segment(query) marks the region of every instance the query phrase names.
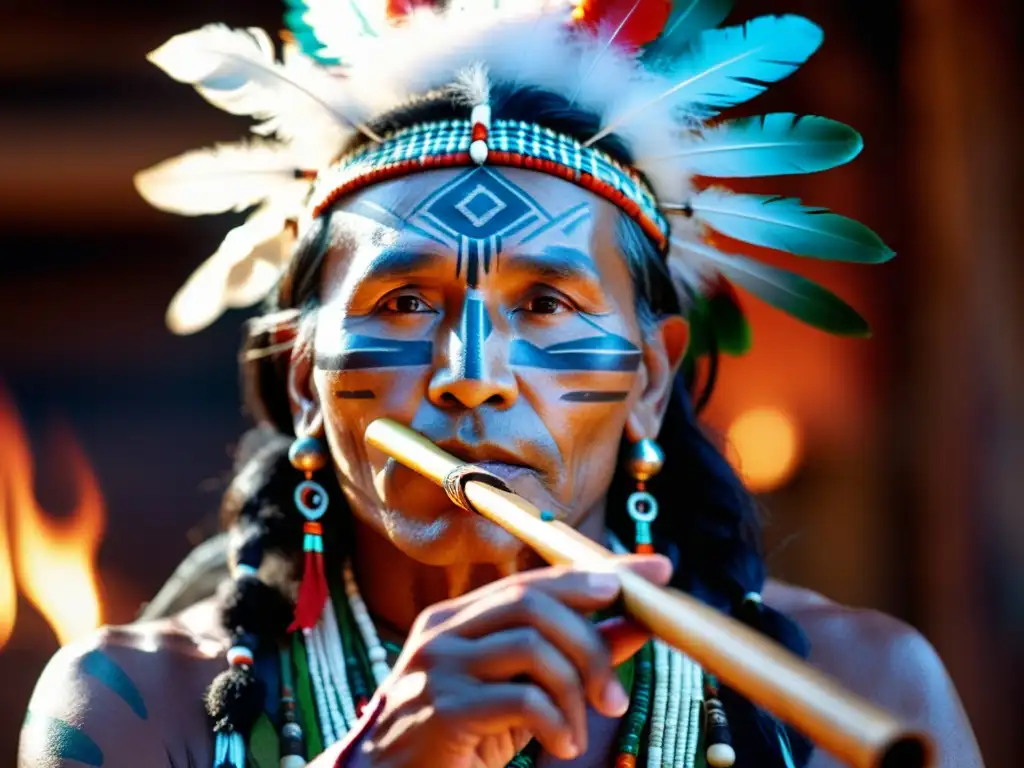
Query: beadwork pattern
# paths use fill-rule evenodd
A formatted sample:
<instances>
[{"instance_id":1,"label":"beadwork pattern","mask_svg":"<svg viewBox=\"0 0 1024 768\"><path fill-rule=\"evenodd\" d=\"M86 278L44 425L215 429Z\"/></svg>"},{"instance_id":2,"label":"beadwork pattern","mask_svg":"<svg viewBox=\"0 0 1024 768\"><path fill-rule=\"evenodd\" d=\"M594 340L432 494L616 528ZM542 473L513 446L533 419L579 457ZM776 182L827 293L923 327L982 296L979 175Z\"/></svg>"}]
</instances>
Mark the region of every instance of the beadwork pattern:
<instances>
[{"instance_id":1,"label":"beadwork pattern","mask_svg":"<svg viewBox=\"0 0 1024 768\"><path fill-rule=\"evenodd\" d=\"M605 153L552 130L528 122L496 120L490 129L486 165L524 168L547 173L569 181L612 202L633 218L662 250L668 246L669 223L659 210L654 194L635 171L620 164ZM436 167L475 166L469 152L473 137L471 121L465 120L444 120L439 122L417 124L385 136L383 143L366 145L341 158L329 169L318 176L310 198L313 216L317 217L343 197L371 184Z\"/></svg>"}]
</instances>

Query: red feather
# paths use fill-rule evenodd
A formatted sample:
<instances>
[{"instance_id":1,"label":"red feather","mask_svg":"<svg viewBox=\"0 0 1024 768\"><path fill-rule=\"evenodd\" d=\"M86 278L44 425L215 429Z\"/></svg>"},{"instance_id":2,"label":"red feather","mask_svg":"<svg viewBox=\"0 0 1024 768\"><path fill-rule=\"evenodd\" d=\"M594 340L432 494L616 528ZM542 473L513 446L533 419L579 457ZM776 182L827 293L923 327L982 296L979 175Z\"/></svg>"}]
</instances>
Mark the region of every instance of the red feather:
<instances>
[{"instance_id":1,"label":"red feather","mask_svg":"<svg viewBox=\"0 0 1024 768\"><path fill-rule=\"evenodd\" d=\"M303 574L298 593L298 597L294 613L294 620L288 631L299 629L311 629L315 627L320 618L329 595L322 554L314 551L306 551Z\"/></svg>"},{"instance_id":2,"label":"red feather","mask_svg":"<svg viewBox=\"0 0 1024 768\"><path fill-rule=\"evenodd\" d=\"M435 5L434 0L386 0L387 15L389 19L394 20L400 19L413 12L416 8L423 7L431 7Z\"/></svg>"},{"instance_id":3,"label":"red feather","mask_svg":"<svg viewBox=\"0 0 1024 768\"><path fill-rule=\"evenodd\" d=\"M610 34L618 29L614 44L631 49L636 49L656 39L662 31L671 11L671 2L667 0L581 0L574 11L573 17L576 22L596 33L600 31Z\"/></svg>"}]
</instances>

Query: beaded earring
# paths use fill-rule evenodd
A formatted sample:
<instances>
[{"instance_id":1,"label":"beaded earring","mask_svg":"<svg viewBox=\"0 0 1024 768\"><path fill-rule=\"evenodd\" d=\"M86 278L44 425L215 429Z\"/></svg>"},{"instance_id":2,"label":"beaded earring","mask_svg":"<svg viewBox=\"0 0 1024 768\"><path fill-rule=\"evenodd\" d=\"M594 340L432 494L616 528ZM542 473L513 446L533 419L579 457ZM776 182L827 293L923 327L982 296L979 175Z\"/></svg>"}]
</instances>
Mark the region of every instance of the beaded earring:
<instances>
[{"instance_id":1,"label":"beaded earring","mask_svg":"<svg viewBox=\"0 0 1024 768\"><path fill-rule=\"evenodd\" d=\"M312 436L298 437L290 446L288 455L292 466L304 474L306 478L296 486L293 497L296 507L305 519L303 527L304 535L303 545L304 563L302 579L300 583L293 622L288 631L313 629L320 619L329 596L323 557L323 532L321 520L328 507L328 495L324 487L312 479L314 473L324 468L327 463L327 453L321 441Z\"/></svg>"},{"instance_id":2,"label":"beaded earring","mask_svg":"<svg viewBox=\"0 0 1024 768\"><path fill-rule=\"evenodd\" d=\"M635 525L635 549L637 553L649 554L654 552L651 524L658 516L658 505L656 500L646 489L646 482L661 470L664 462L664 455L661 449L653 439L644 438L633 444L627 464L627 468L631 476L636 482L636 490L627 499L627 510Z\"/></svg>"}]
</instances>

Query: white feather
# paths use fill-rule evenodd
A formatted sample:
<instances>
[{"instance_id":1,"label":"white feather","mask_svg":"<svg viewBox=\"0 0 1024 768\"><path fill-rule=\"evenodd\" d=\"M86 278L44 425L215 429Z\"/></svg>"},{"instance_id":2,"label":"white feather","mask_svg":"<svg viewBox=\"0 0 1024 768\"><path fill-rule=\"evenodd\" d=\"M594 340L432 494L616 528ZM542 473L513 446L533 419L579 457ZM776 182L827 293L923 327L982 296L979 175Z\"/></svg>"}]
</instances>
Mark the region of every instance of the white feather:
<instances>
[{"instance_id":1,"label":"white feather","mask_svg":"<svg viewBox=\"0 0 1024 768\"><path fill-rule=\"evenodd\" d=\"M241 225L231 230L215 253L196 269L171 301L166 314L166 322L172 332L182 335L194 333L209 326L230 306L242 306L242 297L257 301L270 290L264 269L257 276L263 293L246 288L251 277L241 265L255 257L269 263L272 258L280 259L280 250L285 244L281 237L288 217L279 209L265 206L256 211Z\"/></svg>"},{"instance_id":2,"label":"white feather","mask_svg":"<svg viewBox=\"0 0 1024 768\"><path fill-rule=\"evenodd\" d=\"M331 135L339 145L353 127L363 131L363 117L346 97L340 81L317 69L294 64L281 64L276 62L272 42L263 30L235 30L216 24L173 37L147 57L176 80L194 85L199 93L214 105L233 114L250 116L264 123L253 130L266 135L273 132L284 139L308 140L313 136Z\"/></svg>"},{"instance_id":3,"label":"white feather","mask_svg":"<svg viewBox=\"0 0 1024 768\"><path fill-rule=\"evenodd\" d=\"M452 88L452 97L454 101L470 108L480 105L487 105L490 100L490 82L486 66L481 62L475 62L456 74L455 81Z\"/></svg>"},{"instance_id":4,"label":"white feather","mask_svg":"<svg viewBox=\"0 0 1024 768\"><path fill-rule=\"evenodd\" d=\"M303 168L296 151L288 145L260 140L231 144L220 144L213 148L192 151L160 163L135 175L134 183L141 196L156 208L184 215L216 214L231 211L239 212L270 198L284 194L300 195L310 184L306 181L296 179L296 170Z\"/></svg>"}]
</instances>

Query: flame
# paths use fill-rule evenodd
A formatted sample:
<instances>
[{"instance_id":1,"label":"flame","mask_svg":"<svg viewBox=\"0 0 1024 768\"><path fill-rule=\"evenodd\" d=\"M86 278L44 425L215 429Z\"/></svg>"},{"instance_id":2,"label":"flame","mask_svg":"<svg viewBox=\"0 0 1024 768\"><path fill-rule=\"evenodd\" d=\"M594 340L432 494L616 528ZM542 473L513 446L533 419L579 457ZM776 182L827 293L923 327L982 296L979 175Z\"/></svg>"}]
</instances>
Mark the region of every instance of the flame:
<instances>
[{"instance_id":1,"label":"flame","mask_svg":"<svg viewBox=\"0 0 1024 768\"><path fill-rule=\"evenodd\" d=\"M6 499L2 491L4 482L0 474L0 649L4 646L12 634L17 614L17 596L15 587L11 546L8 534L8 519ZM2 428L0 428L0 452L2 452L5 440ZM0 464L0 473L4 473L3 464Z\"/></svg>"},{"instance_id":2,"label":"flame","mask_svg":"<svg viewBox=\"0 0 1024 768\"><path fill-rule=\"evenodd\" d=\"M68 434L59 435L62 453L67 456L78 493L78 500L70 515L61 519L51 518L40 506L34 495L34 469L28 441L12 403L0 391L0 523L5 516L13 532L14 570L23 593L50 625L61 646L98 627L103 622L95 562L98 547L104 531L106 519L104 503L95 477L81 449ZM2 633L8 622L13 626L15 608L6 609L8 596L14 592L13 583L6 589L3 570L10 570L10 547L0 540L0 611L0 646L7 637Z\"/></svg>"}]
</instances>

